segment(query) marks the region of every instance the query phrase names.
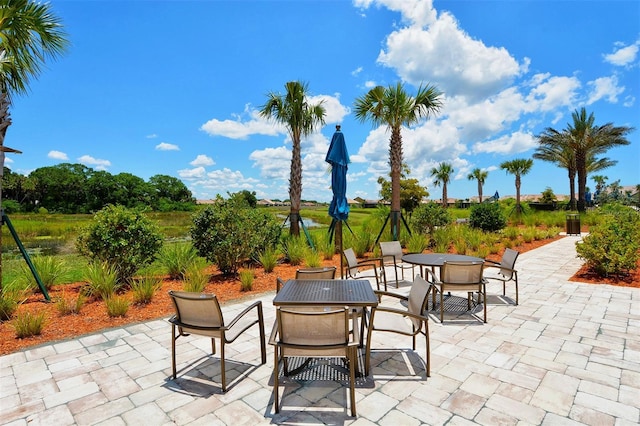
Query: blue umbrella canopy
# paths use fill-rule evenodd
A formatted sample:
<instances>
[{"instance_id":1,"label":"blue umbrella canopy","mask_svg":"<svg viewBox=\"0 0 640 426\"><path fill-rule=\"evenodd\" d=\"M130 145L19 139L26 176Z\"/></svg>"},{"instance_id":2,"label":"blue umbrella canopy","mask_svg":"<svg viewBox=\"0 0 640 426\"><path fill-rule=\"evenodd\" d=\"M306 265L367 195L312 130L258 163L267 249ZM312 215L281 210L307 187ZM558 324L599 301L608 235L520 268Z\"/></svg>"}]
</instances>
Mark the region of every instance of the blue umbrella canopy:
<instances>
[{"instance_id":1,"label":"blue umbrella canopy","mask_svg":"<svg viewBox=\"0 0 640 426\"><path fill-rule=\"evenodd\" d=\"M344 136L340 130L340 126L338 124L325 159L332 167L332 187L333 197L329 209L329 215L334 219L338 221L348 219L349 207L346 196L346 186L347 188L346 176L348 165L350 161L345 142Z\"/></svg>"}]
</instances>

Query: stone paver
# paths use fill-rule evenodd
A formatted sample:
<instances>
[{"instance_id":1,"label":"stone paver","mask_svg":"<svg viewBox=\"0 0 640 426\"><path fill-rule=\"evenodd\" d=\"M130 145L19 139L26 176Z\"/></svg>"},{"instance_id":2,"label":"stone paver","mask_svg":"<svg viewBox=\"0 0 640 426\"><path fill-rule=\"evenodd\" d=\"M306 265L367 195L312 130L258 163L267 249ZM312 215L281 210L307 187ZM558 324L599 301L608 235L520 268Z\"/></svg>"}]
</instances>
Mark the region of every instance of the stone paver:
<instances>
[{"instance_id":1,"label":"stone paver","mask_svg":"<svg viewBox=\"0 0 640 426\"><path fill-rule=\"evenodd\" d=\"M249 332L227 347L229 389L226 394L221 393L218 357L209 358L210 343L202 337L181 338L178 342L178 379L171 380L170 326L166 319L145 322L43 346L0 357L0 424L18 425L35 424L57 425L86 424L117 425L161 424L188 425L336 424L349 425L373 425L468 424L619 425L640 423L640 289L576 283L568 280L582 263L575 255L575 244L580 237L570 236L519 256L517 265L520 281L520 305L489 304L487 325L469 318L441 325L435 315L430 325L431 349L431 377L424 376L424 338L418 339L416 351L411 350L411 338L382 332L373 336L372 376L358 380L356 388L358 418L349 417L348 387L342 382L285 380L281 388L281 413L274 414L272 393L273 349L268 348L267 365L260 365L256 331ZM275 317L271 292L258 297L263 302L267 335ZM238 312L254 300L246 300L224 306L229 315ZM391 290L407 294L411 286L406 282ZM490 292L498 294L502 289L490 285Z\"/></svg>"}]
</instances>

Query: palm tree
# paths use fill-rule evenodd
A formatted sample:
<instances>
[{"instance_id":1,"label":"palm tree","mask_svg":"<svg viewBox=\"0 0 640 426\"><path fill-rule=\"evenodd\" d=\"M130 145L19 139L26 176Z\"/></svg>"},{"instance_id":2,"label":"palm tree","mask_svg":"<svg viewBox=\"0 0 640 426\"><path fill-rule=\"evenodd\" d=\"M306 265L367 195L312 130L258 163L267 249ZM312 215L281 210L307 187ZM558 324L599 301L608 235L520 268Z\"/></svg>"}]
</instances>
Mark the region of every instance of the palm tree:
<instances>
[{"instance_id":1,"label":"palm tree","mask_svg":"<svg viewBox=\"0 0 640 426\"><path fill-rule=\"evenodd\" d=\"M467 176L468 180L477 180L478 187L479 203L482 203L483 190L483 186L485 182L488 175L488 171L483 171L478 168L476 168Z\"/></svg>"},{"instance_id":2,"label":"palm tree","mask_svg":"<svg viewBox=\"0 0 640 426\"><path fill-rule=\"evenodd\" d=\"M401 214L400 193L400 179L403 160L401 127L414 125L423 118L427 118L441 108L441 93L433 86L420 86L415 97L411 97L400 82L395 85L391 85L386 88L382 86L375 87L363 96L356 99L355 104L355 116L362 122L369 120L375 126L385 125L391 130L389 156L390 154L391 184L391 231L393 239L397 240L399 236L399 226Z\"/></svg>"},{"instance_id":3,"label":"palm tree","mask_svg":"<svg viewBox=\"0 0 640 426\"><path fill-rule=\"evenodd\" d=\"M614 126L611 122L598 127L594 124L595 120L593 113L588 115L584 106L580 111L576 110L572 115L573 123L568 125L567 133L571 135L571 140L570 145L574 152L578 183L578 199L577 203L578 211L586 211L585 198L587 175L589 171L589 161L599 155L616 146L628 145L631 143L624 137L629 133L634 130L632 127L622 126Z\"/></svg>"},{"instance_id":4,"label":"palm tree","mask_svg":"<svg viewBox=\"0 0 640 426\"><path fill-rule=\"evenodd\" d=\"M285 84L286 95L272 92L268 94L268 100L261 108L260 114L268 119L272 119L286 127L293 144L289 184L289 196L291 205L289 217L290 223L290 235L299 236L299 227L302 186L301 138L308 136L319 126L324 125L325 109L320 102L316 104L309 104L307 98L308 84L297 81L292 81Z\"/></svg>"},{"instance_id":5,"label":"palm tree","mask_svg":"<svg viewBox=\"0 0 640 426\"><path fill-rule=\"evenodd\" d=\"M442 195L442 206L447 209L448 205L447 186L450 181L450 177L454 170L452 165L445 162L441 162L438 166L431 169L431 176L435 178L434 182L434 186L442 185L443 190Z\"/></svg>"},{"instance_id":6,"label":"palm tree","mask_svg":"<svg viewBox=\"0 0 640 426\"><path fill-rule=\"evenodd\" d=\"M63 30L59 18L54 15L49 4L41 4L28 0L4 0L0 6L0 170L4 169L4 152L8 150L4 145L4 141L8 127L12 124L9 111L13 97L27 93L30 80L39 76L43 65L47 59L54 59L63 53L68 43L67 36ZM0 281L2 276L2 264L0 256ZM2 190L0 181L0 206L2 201Z\"/></svg>"},{"instance_id":7,"label":"palm tree","mask_svg":"<svg viewBox=\"0 0 640 426\"><path fill-rule=\"evenodd\" d=\"M577 207L575 196L575 183L576 169L574 152L571 146L571 140L570 135L566 132L560 132L552 128L546 128L543 133L537 136L539 145L533 155L533 158L553 163L563 168L567 169L570 189L570 209L575 211Z\"/></svg>"},{"instance_id":8,"label":"palm tree","mask_svg":"<svg viewBox=\"0 0 640 426\"><path fill-rule=\"evenodd\" d=\"M514 159L514 160L503 162L500 166L500 168L505 170L506 172L515 176L516 196L516 211L519 215L522 209L520 203L521 176L526 175L530 170L533 164L533 159Z\"/></svg>"}]
</instances>

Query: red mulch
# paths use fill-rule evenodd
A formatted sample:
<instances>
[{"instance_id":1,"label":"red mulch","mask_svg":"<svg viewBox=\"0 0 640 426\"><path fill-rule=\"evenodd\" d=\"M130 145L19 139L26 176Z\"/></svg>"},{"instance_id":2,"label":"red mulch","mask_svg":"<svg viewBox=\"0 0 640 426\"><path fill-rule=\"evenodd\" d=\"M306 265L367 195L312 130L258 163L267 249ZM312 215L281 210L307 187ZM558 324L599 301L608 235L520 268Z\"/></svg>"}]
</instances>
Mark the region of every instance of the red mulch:
<instances>
[{"instance_id":1,"label":"red mulch","mask_svg":"<svg viewBox=\"0 0 640 426\"><path fill-rule=\"evenodd\" d=\"M174 312L168 294L168 290L180 290L182 282L165 279L161 288L148 305L131 305L125 317L115 318L108 317L104 303L100 301L86 301L79 314L63 316L59 314L55 303L47 303L40 292L31 296L20 306L18 311L45 312L47 320L41 335L20 339L16 338L11 320L0 324L0 355L15 352L28 347L75 337L101 330L158 318L167 317ZM210 281L205 291L215 293L222 302L233 300L244 297L255 297L265 292L274 291L276 276L286 280L295 276L295 272L300 266L281 264L271 273L266 273L261 269L257 269L252 291L242 292L239 280L224 277L212 267ZM596 278L581 269L571 280L590 283L602 283L636 287L640 287L640 263L639 268L630 276L617 281L613 278ZM50 298L54 301L61 297L75 300L80 289L81 283L54 286L49 292ZM515 248L522 253L539 247L561 238L562 237L520 244ZM336 254L331 261L324 261L324 266L334 265L339 268L339 258ZM500 253L488 257L493 260L499 260L502 254Z\"/></svg>"}]
</instances>

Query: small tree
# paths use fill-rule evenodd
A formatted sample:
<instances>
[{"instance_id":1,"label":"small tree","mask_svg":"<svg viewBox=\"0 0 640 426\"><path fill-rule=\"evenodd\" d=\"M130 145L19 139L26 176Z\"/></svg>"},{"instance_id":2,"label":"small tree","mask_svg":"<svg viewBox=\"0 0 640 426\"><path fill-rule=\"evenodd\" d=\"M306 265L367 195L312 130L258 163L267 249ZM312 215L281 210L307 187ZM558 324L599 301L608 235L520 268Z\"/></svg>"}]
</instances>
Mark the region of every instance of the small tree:
<instances>
[{"instance_id":1,"label":"small tree","mask_svg":"<svg viewBox=\"0 0 640 426\"><path fill-rule=\"evenodd\" d=\"M420 205L414 212L412 216L412 223L415 230L421 233L426 233L433 234L435 227L448 225L452 220L451 216L448 210L435 203L429 203Z\"/></svg>"},{"instance_id":2,"label":"small tree","mask_svg":"<svg viewBox=\"0 0 640 426\"><path fill-rule=\"evenodd\" d=\"M474 228L478 228L488 232L498 231L506 226L507 222L500 206L498 203L484 203L472 206L469 222L470 226Z\"/></svg>"},{"instance_id":3,"label":"small tree","mask_svg":"<svg viewBox=\"0 0 640 426\"><path fill-rule=\"evenodd\" d=\"M81 231L76 243L79 253L89 258L93 261L104 262L116 269L119 282L127 282L139 268L149 265L155 258L162 246L162 236L157 225L152 222L138 209L128 209L122 206L109 205L96 213L92 222Z\"/></svg>"},{"instance_id":4,"label":"small tree","mask_svg":"<svg viewBox=\"0 0 640 426\"><path fill-rule=\"evenodd\" d=\"M547 188L543 191L539 200L540 203L544 203L548 204L553 203L557 201L557 199L551 187L545 187Z\"/></svg>"},{"instance_id":5,"label":"small tree","mask_svg":"<svg viewBox=\"0 0 640 426\"><path fill-rule=\"evenodd\" d=\"M281 226L271 214L260 209L250 208L244 197L233 197L229 200L225 200L218 196L215 203L196 216L190 231L194 246L200 256L217 265L223 274L236 274L242 262L257 256L266 249L275 247L280 235Z\"/></svg>"}]
</instances>

